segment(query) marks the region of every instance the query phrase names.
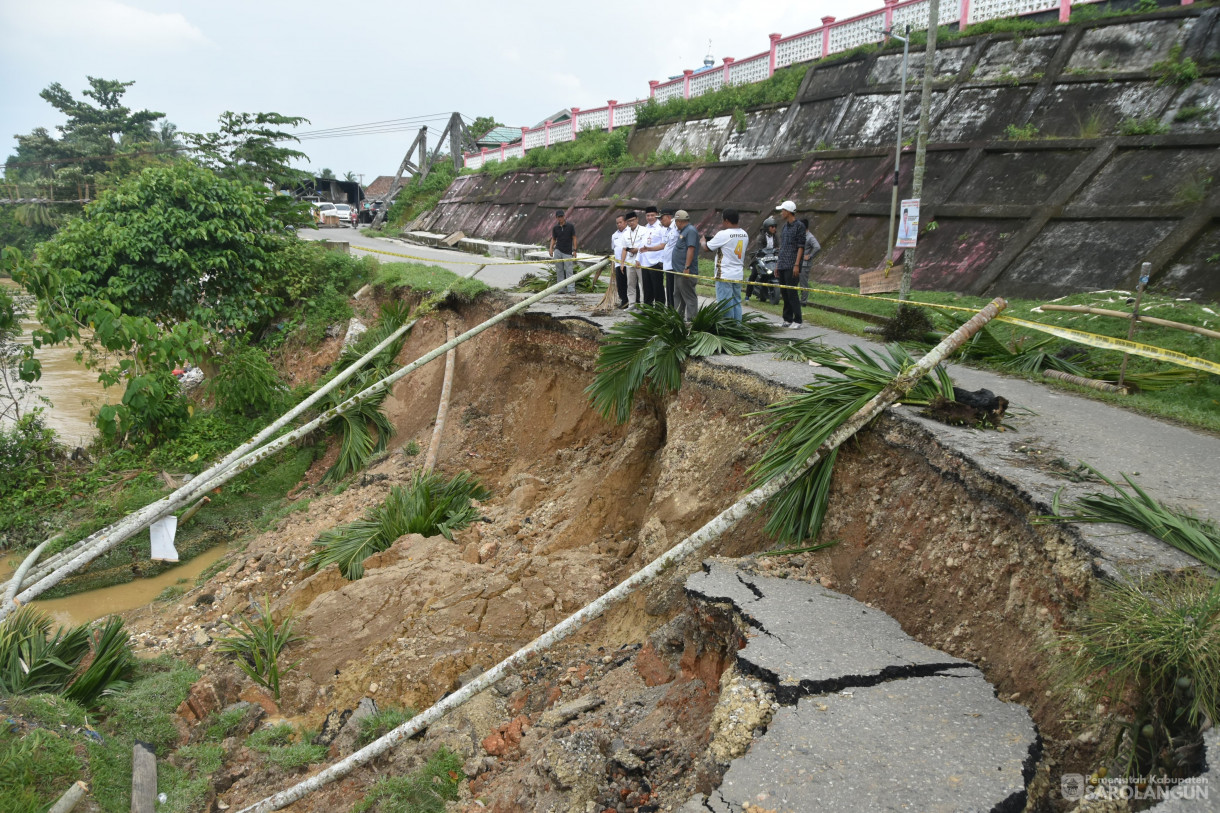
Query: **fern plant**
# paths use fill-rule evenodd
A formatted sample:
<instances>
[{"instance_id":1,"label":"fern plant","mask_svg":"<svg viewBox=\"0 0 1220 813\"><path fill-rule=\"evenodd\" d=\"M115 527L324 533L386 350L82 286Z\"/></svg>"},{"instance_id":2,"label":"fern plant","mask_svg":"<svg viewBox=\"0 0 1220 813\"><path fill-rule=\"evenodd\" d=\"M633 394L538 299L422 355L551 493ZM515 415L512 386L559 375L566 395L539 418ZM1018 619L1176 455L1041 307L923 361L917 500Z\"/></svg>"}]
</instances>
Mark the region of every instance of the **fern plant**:
<instances>
[{"instance_id":1,"label":"fern plant","mask_svg":"<svg viewBox=\"0 0 1220 813\"><path fill-rule=\"evenodd\" d=\"M823 365L839 375L819 373L803 392L784 399L755 414L767 419L769 424L751 436L751 440L770 440L770 446L751 470L757 487L802 466L838 427L865 405L898 375L915 362L901 345L889 345L884 354L870 352L855 346L823 361ZM833 470L838 455L835 449L778 493L769 503L770 516L765 526L765 532L781 541L794 542L817 536L825 516ZM953 383L942 366L938 366L933 375L921 379L901 401L908 404L927 404L938 395L953 400Z\"/></svg>"},{"instance_id":2,"label":"fern plant","mask_svg":"<svg viewBox=\"0 0 1220 813\"><path fill-rule=\"evenodd\" d=\"M602 343L593 383L586 390L594 407L602 417L624 424L629 418L639 389L646 385L654 393L674 392L681 388L684 364L688 358L710 356L718 353L739 354L778 347L772 336L779 329L757 313L746 313L739 322L728 315L729 302L719 302L702 307L688 326L678 311L662 305L645 305L631 313L631 318L614 326Z\"/></svg>"},{"instance_id":3,"label":"fern plant","mask_svg":"<svg viewBox=\"0 0 1220 813\"><path fill-rule=\"evenodd\" d=\"M320 568L335 562L345 577L354 580L363 577L363 562L370 556L388 548L402 535L415 533L426 537L438 534L452 540L454 531L464 528L479 517L479 511L470 501L486 499L491 494L468 472L462 472L449 480L433 471L417 471L408 487L395 486L382 504L369 510L363 519L331 529L321 534L315 544L317 548L309 559L309 567Z\"/></svg>"}]
</instances>

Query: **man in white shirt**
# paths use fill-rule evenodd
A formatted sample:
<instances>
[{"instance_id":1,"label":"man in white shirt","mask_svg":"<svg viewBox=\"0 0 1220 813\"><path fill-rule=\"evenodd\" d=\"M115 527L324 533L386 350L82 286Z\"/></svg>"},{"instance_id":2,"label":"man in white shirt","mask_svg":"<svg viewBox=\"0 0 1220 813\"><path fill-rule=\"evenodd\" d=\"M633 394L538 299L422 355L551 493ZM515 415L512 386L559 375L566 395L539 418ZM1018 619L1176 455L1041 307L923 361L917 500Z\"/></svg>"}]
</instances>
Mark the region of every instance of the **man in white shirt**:
<instances>
[{"instance_id":1,"label":"man in white shirt","mask_svg":"<svg viewBox=\"0 0 1220 813\"><path fill-rule=\"evenodd\" d=\"M623 251L623 236L627 230L626 221L624 215L618 215L615 222L616 230L611 236L611 253L614 259L614 273L619 309L626 309L628 305L628 293L627 270L622 261Z\"/></svg>"},{"instance_id":2,"label":"man in white shirt","mask_svg":"<svg viewBox=\"0 0 1220 813\"><path fill-rule=\"evenodd\" d=\"M639 255L640 270L642 281L644 304L650 304L657 302L664 303L664 286L663 257L665 245L665 229L658 221L658 211L656 206L648 206L645 210L646 224L640 227L643 241Z\"/></svg>"},{"instance_id":3,"label":"man in white shirt","mask_svg":"<svg viewBox=\"0 0 1220 813\"><path fill-rule=\"evenodd\" d=\"M661 211L660 224L664 231L664 245L662 257L662 271L664 278L665 303L668 307L676 308L675 291L676 277L671 273L674 269L672 262L673 252L678 240L678 230L674 222L674 212L670 209Z\"/></svg>"},{"instance_id":4,"label":"man in white shirt","mask_svg":"<svg viewBox=\"0 0 1220 813\"><path fill-rule=\"evenodd\" d=\"M722 211L722 229L709 241L704 241L704 248L715 253L715 272L717 303L727 301L731 303L727 312L730 317L740 321L742 317L741 290L746 249L749 243L749 235L738 226L739 214L735 209L727 208Z\"/></svg>"},{"instance_id":5,"label":"man in white shirt","mask_svg":"<svg viewBox=\"0 0 1220 813\"><path fill-rule=\"evenodd\" d=\"M645 244L643 230L639 227L637 214L633 211L627 213L624 217L626 227L619 237L620 247L619 261L626 269L628 295L631 307L637 307L641 304L640 299L641 279L639 254L641 247Z\"/></svg>"}]
</instances>

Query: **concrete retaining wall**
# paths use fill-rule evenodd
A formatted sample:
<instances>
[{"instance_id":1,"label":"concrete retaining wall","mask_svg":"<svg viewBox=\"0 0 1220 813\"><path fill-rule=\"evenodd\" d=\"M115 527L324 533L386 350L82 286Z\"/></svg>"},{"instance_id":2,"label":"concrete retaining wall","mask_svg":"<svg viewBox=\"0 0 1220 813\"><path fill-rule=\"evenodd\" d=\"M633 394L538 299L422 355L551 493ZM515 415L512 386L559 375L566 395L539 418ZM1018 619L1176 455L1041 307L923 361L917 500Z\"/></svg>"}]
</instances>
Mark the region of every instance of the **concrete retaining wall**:
<instances>
[{"instance_id":1,"label":"concrete retaining wall","mask_svg":"<svg viewBox=\"0 0 1220 813\"><path fill-rule=\"evenodd\" d=\"M938 226L921 237L916 287L1013 296L1054 296L1087 289L1133 285L1141 262L1152 262L1154 286L1194 296L1220 298L1220 9L1186 7L1167 13L1120 18L1020 35L998 34L955 40L938 50L922 221ZM595 168L559 173L513 171L497 179L478 174L457 179L438 208L415 223L419 228L537 244L549 237L551 209L567 208L587 250L607 250L615 212L654 203L688 209L701 232L718 228L717 209L731 205L743 212L743 226L753 231L779 199L792 198L810 216L823 247L815 274L823 281L855 286L859 273L877 267L885 255L901 55L887 52L811 66L795 103L750 111L743 125L729 116L641 128L632 133L631 150L640 155L663 150L716 156L716 163L604 174ZM1185 87L1165 79L1161 64L1175 56L1195 60L1203 75ZM922 54L913 54L903 134L915 132ZM1159 123L1164 135L1121 136L1134 120ZM900 192L908 194L913 157L904 155ZM1034 139L1011 140L1009 127L1035 129Z\"/></svg>"}]
</instances>

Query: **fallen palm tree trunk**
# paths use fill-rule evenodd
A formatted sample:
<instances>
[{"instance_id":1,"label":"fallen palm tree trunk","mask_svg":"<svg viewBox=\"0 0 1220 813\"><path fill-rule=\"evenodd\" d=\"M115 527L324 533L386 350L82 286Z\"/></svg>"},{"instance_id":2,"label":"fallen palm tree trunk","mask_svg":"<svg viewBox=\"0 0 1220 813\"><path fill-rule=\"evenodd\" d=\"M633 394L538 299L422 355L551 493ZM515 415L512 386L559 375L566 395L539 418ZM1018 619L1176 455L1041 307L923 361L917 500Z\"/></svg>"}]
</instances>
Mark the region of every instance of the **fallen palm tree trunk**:
<instances>
[{"instance_id":1,"label":"fallen palm tree trunk","mask_svg":"<svg viewBox=\"0 0 1220 813\"><path fill-rule=\"evenodd\" d=\"M9 582L4 595L3 606L7 607L13 604L21 584L29 571L38 560L41 554L50 544L59 539L60 535L56 535L42 542L31 551L14 573Z\"/></svg>"},{"instance_id":2,"label":"fallen palm tree trunk","mask_svg":"<svg viewBox=\"0 0 1220 813\"><path fill-rule=\"evenodd\" d=\"M339 415L386 390L402 378L468 340L536 303L565 288L575 280L584 279L609 261L603 261L565 280L521 301L352 396L341 404L325 411L308 423L266 445L232 461L226 468L214 467L212 477L199 476L174 493L136 512L90 537L93 542L86 548L76 547L77 552L49 573L28 586L17 597L18 601L27 602L160 518L192 501L273 455L295 441L325 425ZM0 621L10 612L12 605L0 606Z\"/></svg>"},{"instance_id":3,"label":"fallen palm tree trunk","mask_svg":"<svg viewBox=\"0 0 1220 813\"><path fill-rule=\"evenodd\" d=\"M1190 332L1212 338L1220 339L1220 332L1197 326L1138 314L1134 316L1130 313L1085 306L1059 305L1047 304L1040 306L1041 310L1080 313L1118 318L1151 324Z\"/></svg>"},{"instance_id":4,"label":"fallen palm tree trunk","mask_svg":"<svg viewBox=\"0 0 1220 813\"><path fill-rule=\"evenodd\" d=\"M683 541L597 599L563 621L472 681L397 728L312 777L243 809L238 813L264 813L280 809L301 799L323 786L341 778L407 739L416 735L450 711L499 681L534 655L559 642L602 614L613 604L674 566L700 552L816 463L821 457L837 448L913 387L917 382L1006 306L1005 300L997 298L907 370L897 376L862 408L840 425L805 463L751 491Z\"/></svg>"},{"instance_id":5,"label":"fallen palm tree trunk","mask_svg":"<svg viewBox=\"0 0 1220 813\"><path fill-rule=\"evenodd\" d=\"M424 463L424 471L429 471L435 467L439 451L439 447L447 416L455 364L456 348L451 348L446 355L446 362L443 382L434 429ZM446 340L452 340L452 328L446 327Z\"/></svg>"},{"instance_id":6,"label":"fallen palm tree trunk","mask_svg":"<svg viewBox=\"0 0 1220 813\"><path fill-rule=\"evenodd\" d=\"M235 449L222 460L181 487L164 499L171 499L189 490L192 496L175 504L180 506L202 493L194 488L197 483L212 479L230 467L354 375L366 364L402 335L413 327L415 319L402 325L389 336L316 391L248 441ZM78 542L70 548L47 559L32 572L28 574L28 581L32 584L44 578L77 555L100 543L103 534L110 529L103 529ZM7 586L15 595L14 580L18 589L27 578L25 573L20 580L15 574ZM168 509L160 514L149 518L146 526L177 509ZM0 619L4 616L11 601L11 597L0 606Z\"/></svg>"},{"instance_id":7,"label":"fallen palm tree trunk","mask_svg":"<svg viewBox=\"0 0 1220 813\"><path fill-rule=\"evenodd\" d=\"M1087 378L1051 369L1047 369L1042 371L1044 376L1100 391L1117 393L1126 395L1130 393L1127 387L1095 379Z\"/></svg>"}]
</instances>

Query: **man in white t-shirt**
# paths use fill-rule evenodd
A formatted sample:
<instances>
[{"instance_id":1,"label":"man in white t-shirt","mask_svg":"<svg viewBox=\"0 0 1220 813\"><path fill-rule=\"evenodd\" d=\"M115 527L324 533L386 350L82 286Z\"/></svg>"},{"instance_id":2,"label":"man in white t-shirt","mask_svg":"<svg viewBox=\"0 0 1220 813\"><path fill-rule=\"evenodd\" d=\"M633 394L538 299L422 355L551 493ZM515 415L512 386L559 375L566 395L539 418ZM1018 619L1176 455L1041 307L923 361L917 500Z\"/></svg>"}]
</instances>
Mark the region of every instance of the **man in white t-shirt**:
<instances>
[{"instance_id":1,"label":"man in white t-shirt","mask_svg":"<svg viewBox=\"0 0 1220 813\"><path fill-rule=\"evenodd\" d=\"M665 244L665 229L658 221L658 211L656 206L648 206L645 210L646 223L640 227L643 241L639 255L640 270L642 281L644 304L651 304L655 302L664 303L664 286L663 259Z\"/></svg>"},{"instance_id":2,"label":"man in white t-shirt","mask_svg":"<svg viewBox=\"0 0 1220 813\"><path fill-rule=\"evenodd\" d=\"M622 261L624 245L623 237L627 230L626 221L624 215L617 215L615 223L616 229L611 236L611 253L613 257L614 273L619 309L627 309L628 303L627 270Z\"/></svg>"},{"instance_id":3,"label":"man in white t-shirt","mask_svg":"<svg viewBox=\"0 0 1220 813\"><path fill-rule=\"evenodd\" d=\"M631 307L637 307L641 304L640 295L640 264L639 257L640 249L645 245L643 232L638 223L638 215L633 211L627 213L624 217L626 227L619 237L620 252L618 256L621 263L626 269L628 295Z\"/></svg>"},{"instance_id":4,"label":"man in white t-shirt","mask_svg":"<svg viewBox=\"0 0 1220 813\"><path fill-rule=\"evenodd\" d=\"M664 231L665 243L662 259L662 270L664 278L665 303L668 307L676 308L675 295L675 283L676 279L673 275L672 255L678 239L678 231L674 221L674 211L667 209L661 212L660 222Z\"/></svg>"},{"instance_id":5,"label":"man in white t-shirt","mask_svg":"<svg viewBox=\"0 0 1220 813\"><path fill-rule=\"evenodd\" d=\"M727 208L722 211L722 229L714 235L712 239L704 242L704 248L715 253L715 272L717 303L727 301L731 303L727 312L730 317L740 321L742 317L741 291L744 267L744 259L750 236L738 226L739 214L735 209Z\"/></svg>"}]
</instances>

